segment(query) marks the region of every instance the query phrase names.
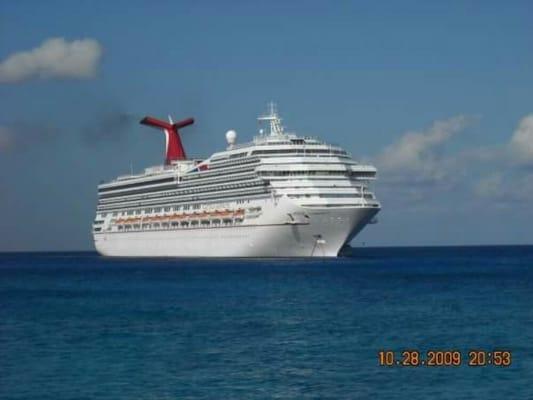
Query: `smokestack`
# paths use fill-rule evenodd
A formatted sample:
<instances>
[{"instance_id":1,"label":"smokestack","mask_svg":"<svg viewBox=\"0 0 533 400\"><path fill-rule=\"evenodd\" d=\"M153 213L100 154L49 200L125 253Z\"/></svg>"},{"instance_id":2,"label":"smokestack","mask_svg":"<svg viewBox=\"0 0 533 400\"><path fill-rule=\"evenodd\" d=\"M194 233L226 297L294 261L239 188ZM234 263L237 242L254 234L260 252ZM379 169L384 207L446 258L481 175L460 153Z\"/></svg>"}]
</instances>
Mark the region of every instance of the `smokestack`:
<instances>
[{"instance_id":1,"label":"smokestack","mask_svg":"<svg viewBox=\"0 0 533 400\"><path fill-rule=\"evenodd\" d=\"M189 118L172 124L149 116L147 116L140 121L141 124L161 129L165 132L166 138L166 155L165 164L167 165L171 163L171 161L178 160L186 160L186 154L180 138L179 129L190 125L194 123L194 118Z\"/></svg>"}]
</instances>

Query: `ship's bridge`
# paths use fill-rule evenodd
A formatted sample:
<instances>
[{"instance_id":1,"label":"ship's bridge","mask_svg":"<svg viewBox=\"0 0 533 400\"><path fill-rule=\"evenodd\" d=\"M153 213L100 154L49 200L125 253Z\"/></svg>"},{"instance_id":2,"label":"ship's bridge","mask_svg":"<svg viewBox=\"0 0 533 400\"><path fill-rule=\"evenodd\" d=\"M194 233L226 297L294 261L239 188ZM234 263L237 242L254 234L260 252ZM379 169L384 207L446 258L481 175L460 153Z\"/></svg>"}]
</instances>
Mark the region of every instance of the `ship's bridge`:
<instances>
[{"instance_id":1,"label":"ship's bridge","mask_svg":"<svg viewBox=\"0 0 533 400\"><path fill-rule=\"evenodd\" d=\"M274 103L270 103L268 112L258 117L258 121L260 124L259 134L255 136L251 142L235 144L235 132L229 131L232 135L226 151L213 154L210 160L215 161L219 159L240 157L258 154L265 156L294 152L308 156L321 154L324 155L333 155L341 157L351 158L351 155L339 146L334 144L329 144L315 137L307 136L299 136L294 133L286 132L281 119L277 113L277 109ZM259 146L262 150L252 149Z\"/></svg>"}]
</instances>

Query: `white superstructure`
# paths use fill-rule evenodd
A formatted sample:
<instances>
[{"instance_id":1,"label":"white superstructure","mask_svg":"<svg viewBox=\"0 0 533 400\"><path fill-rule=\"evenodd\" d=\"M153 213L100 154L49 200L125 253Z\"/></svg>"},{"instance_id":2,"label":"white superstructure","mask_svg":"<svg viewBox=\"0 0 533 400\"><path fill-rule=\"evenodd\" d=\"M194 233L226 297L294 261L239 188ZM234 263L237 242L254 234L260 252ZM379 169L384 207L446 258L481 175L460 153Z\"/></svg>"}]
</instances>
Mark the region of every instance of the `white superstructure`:
<instances>
[{"instance_id":1,"label":"white superstructure","mask_svg":"<svg viewBox=\"0 0 533 400\"><path fill-rule=\"evenodd\" d=\"M381 206L368 186L377 175L374 166L358 164L343 149L312 138L285 132L275 108L272 103L269 112L258 119L267 127L249 143L236 144L236 132L230 131L226 134L228 148L204 160L186 160L183 152L183 159L172 159L168 155L168 141L172 124L168 130L163 122L149 123L164 128L167 135L167 165L148 168L141 174L124 176L98 186L99 197L93 235L97 252L107 256L226 257L334 257L365 225L374 220ZM193 123L191 119L178 127Z\"/></svg>"}]
</instances>

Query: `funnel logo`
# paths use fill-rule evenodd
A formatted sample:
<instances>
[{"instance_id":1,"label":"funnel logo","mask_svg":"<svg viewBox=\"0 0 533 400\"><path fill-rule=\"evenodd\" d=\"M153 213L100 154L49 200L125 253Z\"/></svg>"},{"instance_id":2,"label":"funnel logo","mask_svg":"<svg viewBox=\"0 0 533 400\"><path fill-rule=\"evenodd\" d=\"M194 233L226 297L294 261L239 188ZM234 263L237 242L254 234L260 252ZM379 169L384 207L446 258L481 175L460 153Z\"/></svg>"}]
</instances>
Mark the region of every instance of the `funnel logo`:
<instances>
[{"instance_id":1,"label":"funnel logo","mask_svg":"<svg viewBox=\"0 0 533 400\"><path fill-rule=\"evenodd\" d=\"M180 138L179 129L194 124L194 118L189 118L175 123L169 118L171 122L167 122L148 116L139 121L141 124L161 129L165 132L166 140L166 155L165 164L169 164L175 160L186 160L186 154Z\"/></svg>"}]
</instances>

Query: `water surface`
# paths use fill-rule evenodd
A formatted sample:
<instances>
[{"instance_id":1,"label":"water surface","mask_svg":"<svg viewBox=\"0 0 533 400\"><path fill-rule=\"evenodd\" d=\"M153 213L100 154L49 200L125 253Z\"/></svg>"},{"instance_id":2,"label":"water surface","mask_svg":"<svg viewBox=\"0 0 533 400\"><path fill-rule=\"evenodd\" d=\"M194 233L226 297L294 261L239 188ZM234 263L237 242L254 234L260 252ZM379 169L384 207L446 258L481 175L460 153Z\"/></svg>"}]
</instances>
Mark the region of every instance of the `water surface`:
<instances>
[{"instance_id":1,"label":"water surface","mask_svg":"<svg viewBox=\"0 0 533 400\"><path fill-rule=\"evenodd\" d=\"M533 247L511 247L385 248L357 249L352 257L336 259L263 260L133 259L105 259L93 253L0 254L0 399L256 399L271 398L290 399L407 398L458 399L533 399ZM458 349L465 354L471 349L511 350L514 361L510 367L384 367L378 365L377 351L385 349L404 350Z\"/></svg>"}]
</instances>

